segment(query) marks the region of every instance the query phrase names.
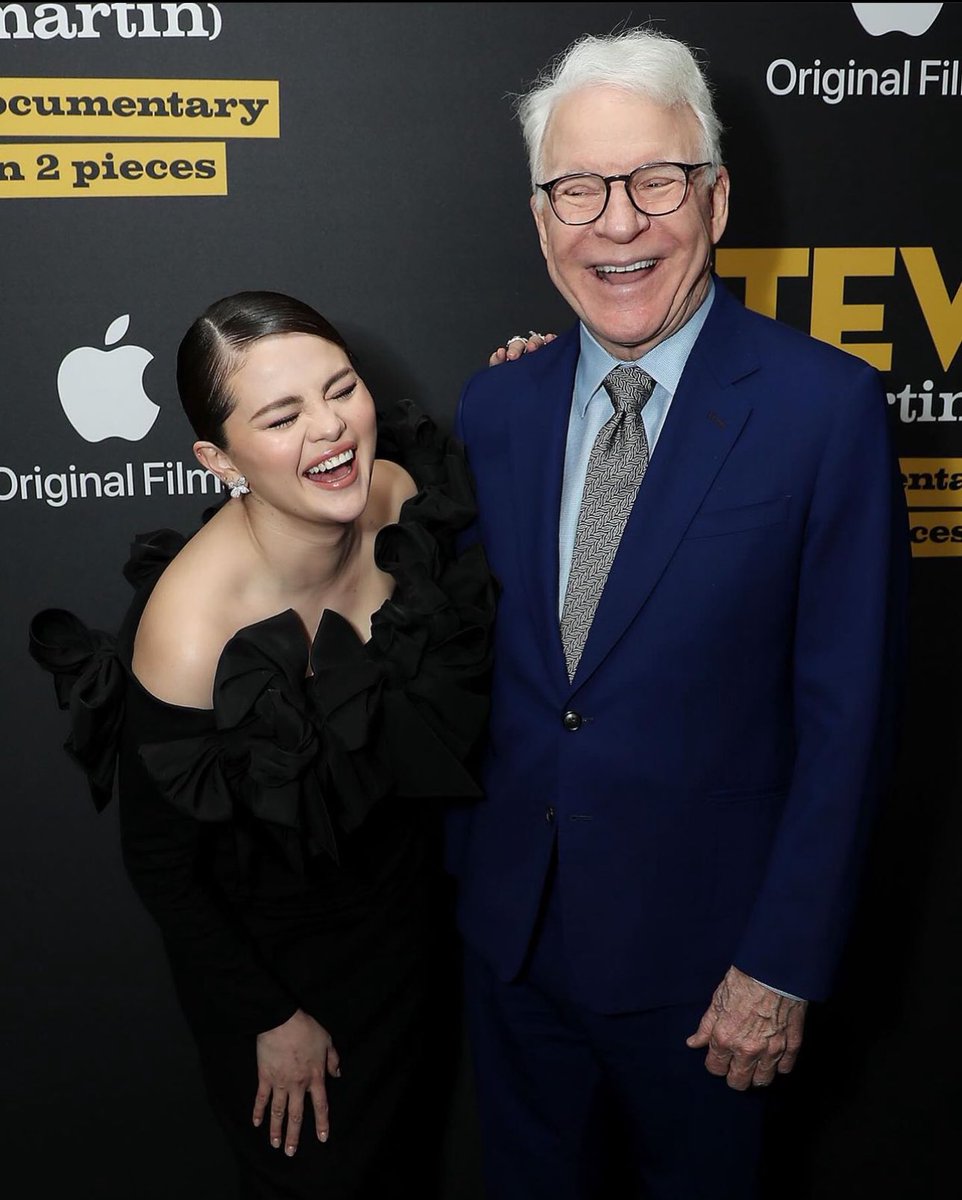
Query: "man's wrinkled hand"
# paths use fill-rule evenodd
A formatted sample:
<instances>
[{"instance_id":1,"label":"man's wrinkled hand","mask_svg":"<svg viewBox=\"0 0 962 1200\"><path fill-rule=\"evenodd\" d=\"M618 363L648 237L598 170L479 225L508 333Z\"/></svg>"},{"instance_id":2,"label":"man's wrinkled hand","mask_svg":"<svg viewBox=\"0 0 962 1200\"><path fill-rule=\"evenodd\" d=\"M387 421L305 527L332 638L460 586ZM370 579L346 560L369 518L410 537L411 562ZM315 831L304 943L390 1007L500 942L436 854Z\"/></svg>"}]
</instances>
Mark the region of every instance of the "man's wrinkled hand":
<instances>
[{"instance_id":1,"label":"man's wrinkled hand","mask_svg":"<svg viewBox=\"0 0 962 1200\"><path fill-rule=\"evenodd\" d=\"M737 1090L746 1090L752 1086L768 1086L778 1074L787 1074L794 1066L802 1041L807 1002L785 997L756 981L733 966L726 973L696 1031L686 1042L693 1049L708 1047L705 1063L707 1070L714 1075L727 1078L728 1085Z\"/></svg>"}]
</instances>

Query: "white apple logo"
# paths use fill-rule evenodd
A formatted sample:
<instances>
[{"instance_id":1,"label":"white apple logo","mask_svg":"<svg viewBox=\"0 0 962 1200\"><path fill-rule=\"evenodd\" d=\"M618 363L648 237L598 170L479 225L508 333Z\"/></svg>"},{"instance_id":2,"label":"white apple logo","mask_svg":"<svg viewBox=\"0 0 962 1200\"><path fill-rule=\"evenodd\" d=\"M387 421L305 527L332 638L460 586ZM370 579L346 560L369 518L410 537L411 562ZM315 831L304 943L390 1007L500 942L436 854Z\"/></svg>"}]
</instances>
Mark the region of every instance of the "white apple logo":
<instances>
[{"instance_id":1,"label":"white apple logo","mask_svg":"<svg viewBox=\"0 0 962 1200\"><path fill-rule=\"evenodd\" d=\"M143 372L154 356L143 347L129 345L110 351L102 351L90 346L79 347L68 353L60 364L57 381L60 401L66 416L77 433L89 442L98 442L112 436L135 442L145 437L153 425L160 410L145 393L142 380ZM129 324L129 313L115 319L107 328L104 338L105 347L113 345L126 334Z\"/></svg>"},{"instance_id":2,"label":"white apple logo","mask_svg":"<svg viewBox=\"0 0 962 1200\"><path fill-rule=\"evenodd\" d=\"M931 27L943 6L942 3L853 3L852 7L863 28L872 36L881 36L887 33L897 31L913 36L919 36L924 33Z\"/></svg>"}]
</instances>

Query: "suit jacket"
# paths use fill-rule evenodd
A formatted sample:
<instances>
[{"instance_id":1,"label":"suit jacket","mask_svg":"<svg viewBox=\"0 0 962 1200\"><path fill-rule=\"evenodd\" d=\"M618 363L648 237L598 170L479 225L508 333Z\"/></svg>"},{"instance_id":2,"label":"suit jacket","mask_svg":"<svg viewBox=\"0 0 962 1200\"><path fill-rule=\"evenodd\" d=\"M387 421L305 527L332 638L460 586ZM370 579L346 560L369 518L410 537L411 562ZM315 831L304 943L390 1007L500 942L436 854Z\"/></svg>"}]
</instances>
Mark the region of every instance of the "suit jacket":
<instances>
[{"instance_id":1,"label":"suit jacket","mask_svg":"<svg viewBox=\"0 0 962 1200\"><path fill-rule=\"evenodd\" d=\"M908 527L879 374L861 360L745 309L716 281L716 299L689 359L615 557L575 678L568 682L558 627L558 522L567 425L579 344L577 327L537 353L475 375L464 388L456 423L477 483L480 535L502 589L496 635L491 727L481 804L452 818L449 861L459 880L459 920L464 936L506 980L518 974L529 946L554 847L569 976L574 997L597 1012L617 1012L708 998L730 964L772 985L812 1000L825 996L842 946L870 818L891 758L908 555Z\"/></svg>"}]
</instances>

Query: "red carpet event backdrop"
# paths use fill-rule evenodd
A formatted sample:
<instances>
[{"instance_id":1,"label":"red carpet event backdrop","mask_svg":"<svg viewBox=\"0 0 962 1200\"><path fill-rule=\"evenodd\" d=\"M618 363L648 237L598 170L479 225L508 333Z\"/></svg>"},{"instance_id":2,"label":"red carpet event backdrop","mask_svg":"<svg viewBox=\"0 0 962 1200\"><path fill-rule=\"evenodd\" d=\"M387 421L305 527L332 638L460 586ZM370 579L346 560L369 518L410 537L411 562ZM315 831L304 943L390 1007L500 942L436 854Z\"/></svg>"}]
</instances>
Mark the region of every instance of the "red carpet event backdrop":
<instances>
[{"instance_id":1,"label":"red carpet event backdrop","mask_svg":"<svg viewBox=\"0 0 962 1200\"><path fill-rule=\"evenodd\" d=\"M50 1196L66 1170L83 1197L161 1200L176 1194L228 1197L228 1168L206 1110L154 933L122 875L113 809L98 817L60 744L64 731L49 684L25 654L28 617L43 606L70 606L94 626L113 629L127 602L120 571L133 533L164 526L190 531L219 489L196 462L174 387L175 348L191 320L216 297L247 288L284 290L317 306L355 345L368 383L383 402L408 394L449 423L463 379L514 331L564 328L571 318L547 279L528 209L527 167L510 100L576 35L648 23L697 47L714 81L732 182L732 218L717 255L717 272L746 304L859 356L883 372L909 507L914 577L911 666L896 792L881 819L839 996L815 1014L797 1078L777 1098L787 1117L771 1152L792 1157L779 1197L934 1197L959 1055L951 1023L962 999L958 958L961 858L958 668L962 603L962 259L958 133L962 116L962 5L930 3L420 4L0 3L0 208L4 253L0 523L4 568L3 871L6 948L2 993L7 1147L31 1164L33 1196ZM449 1197L478 1197L469 1105L449 1148Z\"/></svg>"}]
</instances>

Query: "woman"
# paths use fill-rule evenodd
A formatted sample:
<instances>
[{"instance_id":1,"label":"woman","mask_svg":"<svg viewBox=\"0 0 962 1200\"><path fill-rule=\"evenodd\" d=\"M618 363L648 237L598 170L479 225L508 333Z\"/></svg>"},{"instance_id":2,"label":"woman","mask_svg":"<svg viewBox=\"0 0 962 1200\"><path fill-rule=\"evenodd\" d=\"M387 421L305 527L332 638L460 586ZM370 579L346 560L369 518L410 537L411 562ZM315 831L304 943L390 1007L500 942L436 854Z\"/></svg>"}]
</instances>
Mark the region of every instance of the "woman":
<instances>
[{"instance_id":1,"label":"woman","mask_svg":"<svg viewBox=\"0 0 962 1200\"><path fill-rule=\"evenodd\" d=\"M31 626L31 651L55 676L59 699L73 717L69 749L87 770L98 807L109 801L116 760L124 859L133 884L161 929L182 1006L197 1042L209 1096L239 1163L243 1197L383 1197L432 1192L423 1168L439 1075L450 1056L437 1041L444 1028L447 913L435 851L436 799L477 796L469 762L484 722L493 590L479 547L457 556L454 537L473 517L467 474L457 450L408 404L378 426L373 402L340 335L314 309L277 293L249 292L216 302L192 325L179 348L177 375L182 402L196 434L195 454L231 495L189 542L166 530L141 540L125 572L139 592L116 643L58 609L39 614Z\"/></svg>"}]
</instances>

